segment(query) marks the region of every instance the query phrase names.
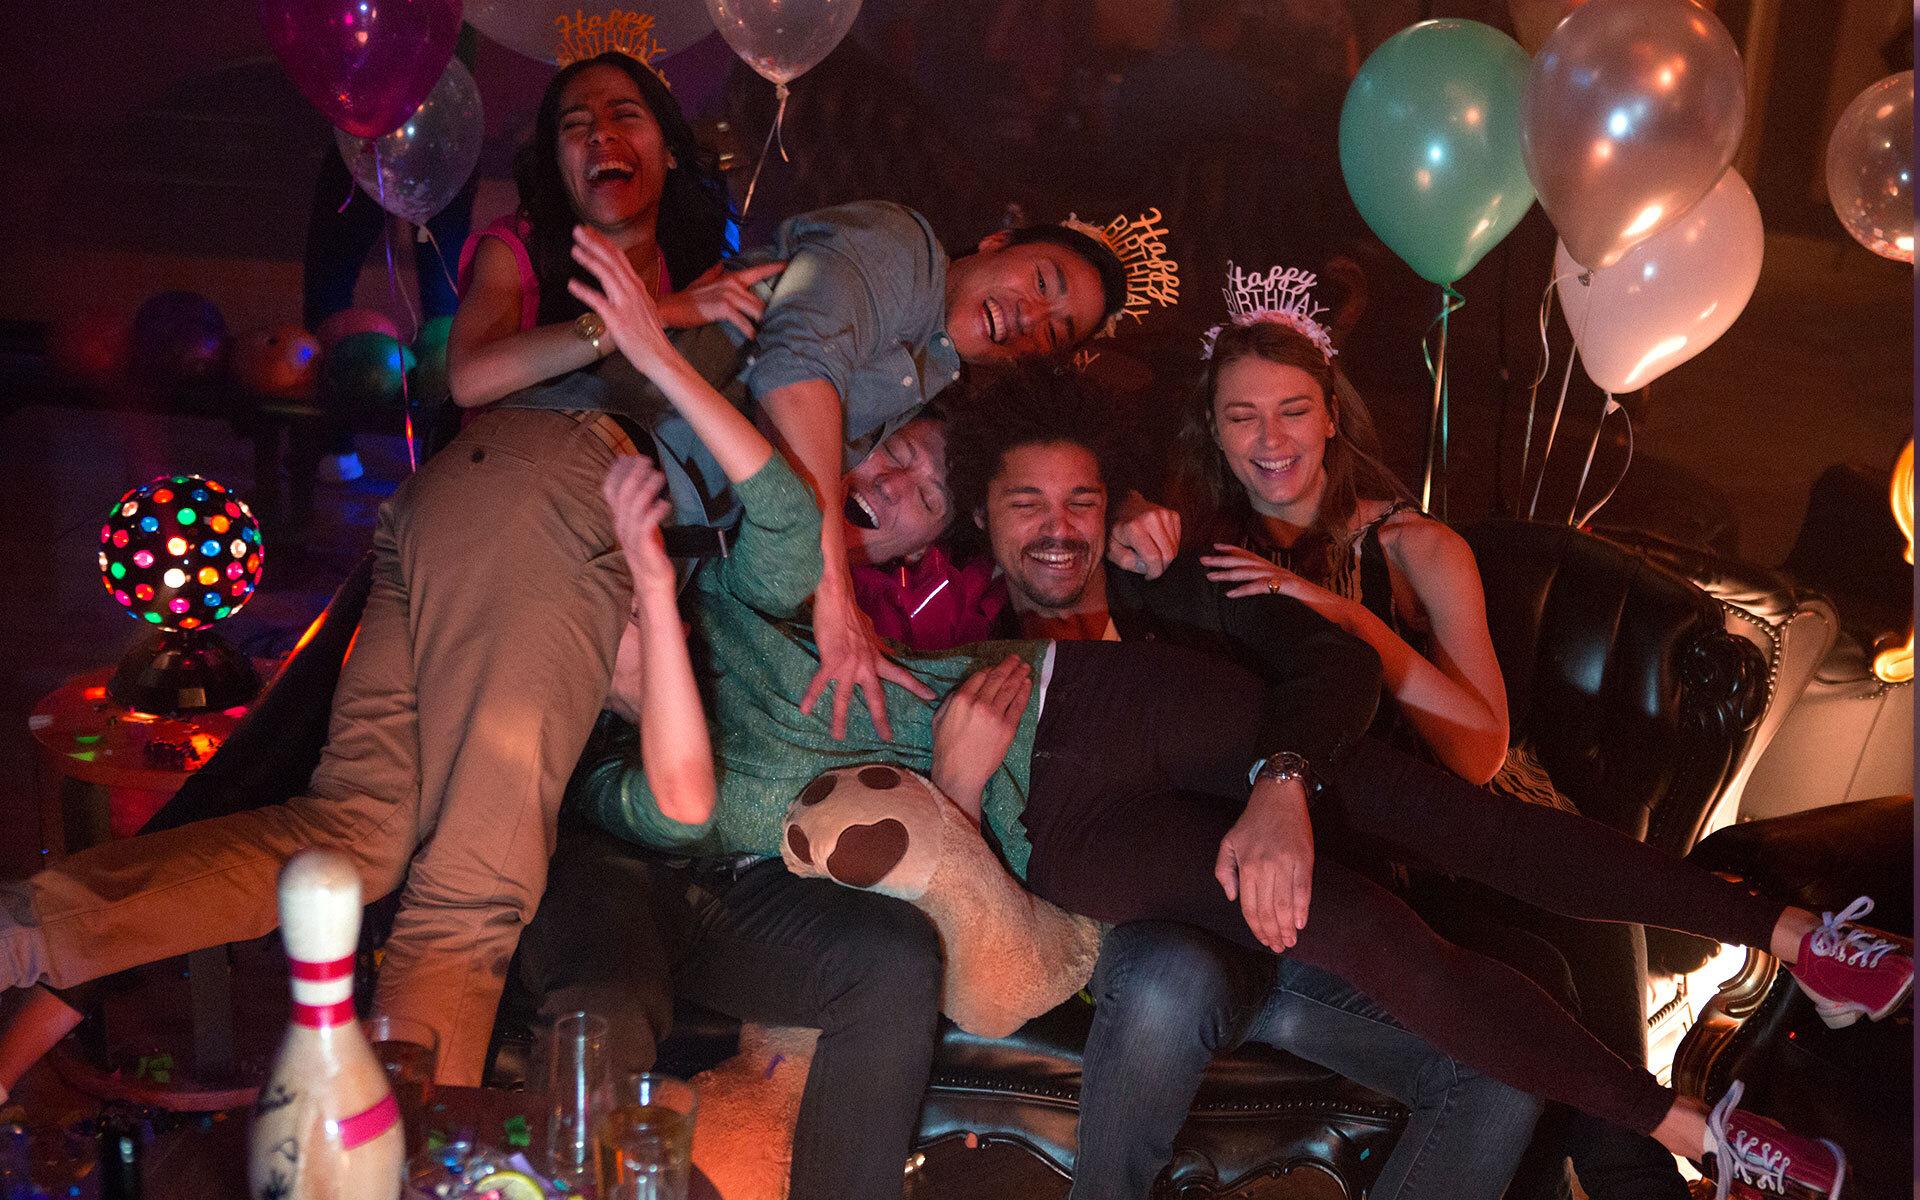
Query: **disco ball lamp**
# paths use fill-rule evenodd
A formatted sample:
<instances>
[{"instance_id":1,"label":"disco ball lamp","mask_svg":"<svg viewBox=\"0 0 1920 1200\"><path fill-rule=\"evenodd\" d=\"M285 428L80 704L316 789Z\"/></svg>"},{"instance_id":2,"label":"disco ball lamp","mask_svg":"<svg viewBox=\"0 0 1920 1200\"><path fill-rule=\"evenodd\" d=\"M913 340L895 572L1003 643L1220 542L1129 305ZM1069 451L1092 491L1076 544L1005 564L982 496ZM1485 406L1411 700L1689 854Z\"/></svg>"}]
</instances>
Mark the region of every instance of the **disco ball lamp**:
<instances>
[{"instance_id":1,"label":"disco ball lamp","mask_svg":"<svg viewBox=\"0 0 1920 1200\"><path fill-rule=\"evenodd\" d=\"M99 566L105 588L129 616L153 628L123 659L108 685L109 694L121 704L140 711L171 714L233 707L249 702L260 684L251 663L213 630L214 624L241 609L256 590L264 560L258 522L244 501L219 482L196 475L162 476L121 496L100 530Z\"/></svg>"}]
</instances>

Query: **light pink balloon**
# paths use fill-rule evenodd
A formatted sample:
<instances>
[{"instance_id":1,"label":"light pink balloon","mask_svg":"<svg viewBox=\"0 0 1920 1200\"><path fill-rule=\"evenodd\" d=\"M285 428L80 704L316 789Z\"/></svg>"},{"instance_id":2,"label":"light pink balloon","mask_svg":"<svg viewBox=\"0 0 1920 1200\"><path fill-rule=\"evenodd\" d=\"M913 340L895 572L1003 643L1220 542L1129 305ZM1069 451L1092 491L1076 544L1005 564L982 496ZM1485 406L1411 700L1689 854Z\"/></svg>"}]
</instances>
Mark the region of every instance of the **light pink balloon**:
<instances>
[{"instance_id":1,"label":"light pink balloon","mask_svg":"<svg viewBox=\"0 0 1920 1200\"><path fill-rule=\"evenodd\" d=\"M1563 241L1557 245L1555 260L1558 293L1588 376L1605 391L1616 394L1637 390L1701 352L1727 330L1748 304L1760 274L1764 244L1760 213L1750 190L1739 174L1729 168L1712 191L1677 222L1630 248L1614 265L1580 278L1585 269L1573 260Z\"/></svg>"},{"instance_id":2,"label":"light pink balloon","mask_svg":"<svg viewBox=\"0 0 1920 1200\"><path fill-rule=\"evenodd\" d=\"M744 62L760 75L779 86L788 84L824 59L846 35L859 11L861 0L704 0L715 27Z\"/></svg>"}]
</instances>

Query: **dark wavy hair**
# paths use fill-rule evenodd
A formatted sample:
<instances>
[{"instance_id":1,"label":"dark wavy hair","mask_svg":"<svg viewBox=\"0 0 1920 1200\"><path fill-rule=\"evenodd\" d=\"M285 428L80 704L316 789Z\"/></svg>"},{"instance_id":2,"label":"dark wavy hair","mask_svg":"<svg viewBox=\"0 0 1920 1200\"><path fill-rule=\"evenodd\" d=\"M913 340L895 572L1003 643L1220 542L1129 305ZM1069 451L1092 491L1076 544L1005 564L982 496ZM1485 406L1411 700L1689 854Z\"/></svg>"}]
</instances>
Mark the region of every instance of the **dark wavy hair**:
<instances>
[{"instance_id":1,"label":"dark wavy hair","mask_svg":"<svg viewBox=\"0 0 1920 1200\"><path fill-rule=\"evenodd\" d=\"M1259 522L1242 484L1230 471L1215 439L1215 395L1221 373L1232 363L1251 356L1302 370L1319 385L1338 434L1325 445L1326 484L1314 523L1306 535L1332 544L1346 538L1360 499L1389 500L1409 498L1405 488L1381 460L1380 441L1366 405L1318 346L1298 331L1277 322L1263 321L1242 326L1229 324L1221 330L1197 387L1193 388L1176 445L1172 497L1182 517L1183 544L1206 547L1218 542L1241 544L1257 536Z\"/></svg>"},{"instance_id":2,"label":"dark wavy hair","mask_svg":"<svg viewBox=\"0 0 1920 1200\"><path fill-rule=\"evenodd\" d=\"M977 382L970 383L966 397L953 408L946 432L948 487L956 517L948 537L958 550L975 551L984 547L985 538L971 516L985 507L990 483L1000 472L1007 454L1024 446L1066 444L1081 446L1094 457L1111 502L1119 497L1126 486L1111 402L1095 391L1078 371L1037 360L982 374Z\"/></svg>"},{"instance_id":3,"label":"dark wavy hair","mask_svg":"<svg viewBox=\"0 0 1920 1200\"><path fill-rule=\"evenodd\" d=\"M727 254L726 229L731 216L729 201L711 153L700 148L678 103L659 77L637 60L612 51L567 65L550 80L537 109L532 137L515 155L514 174L522 215L530 227L528 247L540 293L539 320L545 324L569 319L586 310L565 287L570 278L587 278L571 257L572 231L578 220L558 165L559 101L570 81L595 66L613 66L631 78L658 125L675 166L665 172L656 235L672 288L683 288Z\"/></svg>"}]
</instances>

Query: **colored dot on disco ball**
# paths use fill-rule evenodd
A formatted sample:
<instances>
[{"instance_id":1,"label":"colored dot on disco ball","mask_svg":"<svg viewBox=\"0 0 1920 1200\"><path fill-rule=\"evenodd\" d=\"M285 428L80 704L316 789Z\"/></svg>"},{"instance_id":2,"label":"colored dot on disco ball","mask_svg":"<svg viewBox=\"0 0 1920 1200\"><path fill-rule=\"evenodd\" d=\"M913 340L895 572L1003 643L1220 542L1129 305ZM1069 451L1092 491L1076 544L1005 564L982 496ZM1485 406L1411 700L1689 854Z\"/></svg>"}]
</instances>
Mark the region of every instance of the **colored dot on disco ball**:
<instances>
[{"instance_id":1,"label":"colored dot on disco ball","mask_svg":"<svg viewBox=\"0 0 1920 1200\"><path fill-rule=\"evenodd\" d=\"M154 561L154 555L148 550L142 549L135 552L132 557L135 566L142 569L150 568Z\"/></svg>"},{"instance_id":2,"label":"colored dot on disco ball","mask_svg":"<svg viewBox=\"0 0 1920 1200\"><path fill-rule=\"evenodd\" d=\"M187 526L193 524L198 518L198 514L193 510L189 508L180 508L177 513L177 519L181 526Z\"/></svg>"},{"instance_id":3,"label":"colored dot on disco ball","mask_svg":"<svg viewBox=\"0 0 1920 1200\"><path fill-rule=\"evenodd\" d=\"M211 585L217 582L220 576L219 572L214 567L203 567L197 575L198 582L204 586Z\"/></svg>"},{"instance_id":4,"label":"colored dot on disco ball","mask_svg":"<svg viewBox=\"0 0 1920 1200\"><path fill-rule=\"evenodd\" d=\"M110 525L103 525L100 532L100 539L103 544L107 543L111 538L112 530Z\"/></svg>"},{"instance_id":5,"label":"colored dot on disco ball","mask_svg":"<svg viewBox=\"0 0 1920 1200\"><path fill-rule=\"evenodd\" d=\"M190 497L197 502L206 502L209 498L209 492L204 486L193 490Z\"/></svg>"},{"instance_id":6,"label":"colored dot on disco ball","mask_svg":"<svg viewBox=\"0 0 1920 1200\"><path fill-rule=\"evenodd\" d=\"M141 614L148 622L158 625L163 622L163 617L159 612L149 611Z\"/></svg>"},{"instance_id":7,"label":"colored dot on disco ball","mask_svg":"<svg viewBox=\"0 0 1920 1200\"><path fill-rule=\"evenodd\" d=\"M225 505L226 513L229 518L236 519L240 518L242 514L239 505L232 501L228 501Z\"/></svg>"},{"instance_id":8,"label":"colored dot on disco ball","mask_svg":"<svg viewBox=\"0 0 1920 1200\"><path fill-rule=\"evenodd\" d=\"M136 514L138 510L138 503L130 500L121 505L120 512L123 517L130 517Z\"/></svg>"},{"instance_id":9,"label":"colored dot on disco ball","mask_svg":"<svg viewBox=\"0 0 1920 1200\"><path fill-rule=\"evenodd\" d=\"M186 616L181 619L179 623L182 629L191 629L196 627L201 623L197 618L190 616Z\"/></svg>"},{"instance_id":10,"label":"colored dot on disco ball","mask_svg":"<svg viewBox=\"0 0 1920 1200\"><path fill-rule=\"evenodd\" d=\"M139 525L142 532L149 533L157 532L159 525L157 518L150 516L146 516L141 518Z\"/></svg>"},{"instance_id":11,"label":"colored dot on disco ball","mask_svg":"<svg viewBox=\"0 0 1920 1200\"><path fill-rule=\"evenodd\" d=\"M176 614L185 614L191 606L189 601L185 597L177 596L168 602L167 609Z\"/></svg>"},{"instance_id":12,"label":"colored dot on disco ball","mask_svg":"<svg viewBox=\"0 0 1920 1200\"><path fill-rule=\"evenodd\" d=\"M236 580L240 578L244 572L244 567L242 563L236 561L228 564L226 571L227 578L231 580Z\"/></svg>"},{"instance_id":13,"label":"colored dot on disco ball","mask_svg":"<svg viewBox=\"0 0 1920 1200\"><path fill-rule=\"evenodd\" d=\"M171 503L174 497L171 490L166 488L162 488L152 493L152 498L155 503L163 505Z\"/></svg>"},{"instance_id":14,"label":"colored dot on disco ball","mask_svg":"<svg viewBox=\"0 0 1920 1200\"><path fill-rule=\"evenodd\" d=\"M103 550L98 557L100 566L103 571L107 570L109 562L108 556Z\"/></svg>"},{"instance_id":15,"label":"colored dot on disco ball","mask_svg":"<svg viewBox=\"0 0 1920 1200\"><path fill-rule=\"evenodd\" d=\"M245 543L239 539L235 539L228 545L231 552L236 559L243 558L246 552Z\"/></svg>"},{"instance_id":16,"label":"colored dot on disco ball","mask_svg":"<svg viewBox=\"0 0 1920 1200\"><path fill-rule=\"evenodd\" d=\"M231 595L237 597L242 596L246 594L246 586L244 582L235 582L230 590Z\"/></svg>"},{"instance_id":17,"label":"colored dot on disco ball","mask_svg":"<svg viewBox=\"0 0 1920 1200\"><path fill-rule=\"evenodd\" d=\"M246 569L249 573L258 572L260 564L260 556L256 554L248 557L246 561Z\"/></svg>"},{"instance_id":18,"label":"colored dot on disco ball","mask_svg":"<svg viewBox=\"0 0 1920 1200\"><path fill-rule=\"evenodd\" d=\"M242 531L242 537L249 542L258 542L259 538L257 528L249 527Z\"/></svg>"},{"instance_id":19,"label":"colored dot on disco ball","mask_svg":"<svg viewBox=\"0 0 1920 1200\"><path fill-rule=\"evenodd\" d=\"M130 606L132 603L132 598L125 591L117 590L114 592L115 600L123 606Z\"/></svg>"},{"instance_id":20,"label":"colored dot on disco ball","mask_svg":"<svg viewBox=\"0 0 1920 1200\"><path fill-rule=\"evenodd\" d=\"M173 568L166 571L162 578L163 583L170 589L178 589L186 583L186 574L177 568Z\"/></svg>"},{"instance_id":21,"label":"colored dot on disco ball","mask_svg":"<svg viewBox=\"0 0 1920 1200\"><path fill-rule=\"evenodd\" d=\"M212 491L218 493L223 493L227 491L226 486L215 480L209 479L205 481L207 487Z\"/></svg>"},{"instance_id":22,"label":"colored dot on disco ball","mask_svg":"<svg viewBox=\"0 0 1920 1200\"><path fill-rule=\"evenodd\" d=\"M223 599L218 592L209 591L203 594L202 599L202 603L209 608L220 608Z\"/></svg>"},{"instance_id":23,"label":"colored dot on disco ball","mask_svg":"<svg viewBox=\"0 0 1920 1200\"><path fill-rule=\"evenodd\" d=\"M223 515L217 514L208 518L208 527L216 534L225 534L230 527L230 519Z\"/></svg>"},{"instance_id":24,"label":"colored dot on disco ball","mask_svg":"<svg viewBox=\"0 0 1920 1200\"><path fill-rule=\"evenodd\" d=\"M153 599L155 594L153 587L149 584L143 583L136 586L134 590L134 594L137 599L143 601L149 601Z\"/></svg>"},{"instance_id":25,"label":"colored dot on disco ball","mask_svg":"<svg viewBox=\"0 0 1920 1200\"><path fill-rule=\"evenodd\" d=\"M124 528L113 532L111 540L113 545L117 548L125 548L129 540L129 533Z\"/></svg>"},{"instance_id":26,"label":"colored dot on disco ball","mask_svg":"<svg viewBox=\"0 0 1920 1200\"><path fill-rule=\"evenodd\" d=\"M189 482L189 477L182 475L173 475L171 481L175 484L184 484Z\"/></svg>"},{"instance_id":27,"label":"colored dot on disco ball","mask_svg":"<svg viewBox=\"0 0 1920 1200\"><path fill-rule=\"evenodd\" d=\"M216 620L225 618L231 611L230 607L222 606L215 610L214 617Z\"/></svg>"},{"instance_id":28,"label":"colored dot on disco ball","mask_svg":"<svg viewBox=\"0 0 1920 1200\"><path fill-rule=\"evenodd\" d=\"M220 543L214 539L209 539L200 544L200 552L203 557L213 558L219 556L221 549Z\"/></svg>"},{"instance_id":29,"label":"colored dot on disco ball","mask_svg":"<svg viewBox=\"0 0 1920 1200\"><path fill-rule=\"evenodd\" d=\"M185 555L187 551L187 544L184 538L172 537L166 544L166 548L169 555L176 557Z\"/></svg>"},{"instance_id":30,"label":"colored dot on disco ball","mask_svg":"<svg viewBox=\"0 0 1920 1200\"><path fill-rule=\"evenodd\" d=\"M110 564L109 568L109 572L115 580L124 579L127 573L126 564L116 561Z\"/></svg>"}]
</instances>

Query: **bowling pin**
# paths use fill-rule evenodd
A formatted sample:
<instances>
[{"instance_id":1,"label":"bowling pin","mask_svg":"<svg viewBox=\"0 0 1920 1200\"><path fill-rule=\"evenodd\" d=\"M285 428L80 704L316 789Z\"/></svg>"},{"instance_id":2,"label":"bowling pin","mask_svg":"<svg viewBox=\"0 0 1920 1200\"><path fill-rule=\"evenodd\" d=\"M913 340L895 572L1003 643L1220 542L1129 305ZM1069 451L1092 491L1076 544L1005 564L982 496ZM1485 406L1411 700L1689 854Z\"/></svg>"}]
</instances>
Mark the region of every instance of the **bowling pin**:
<instances>
[{"instance_id":1,"label":"bowling pin","mask_svg":"<svg viewBox=\"0 0 1920 1200\"><path fill-rule=\"evenodd\" d=\"M280 874L278 892L281 927L291 970L292 1016L269 1079L256 1101L249 1167L249 1194L252 1200L397 1200L405 1174L403 1138L397 1106L385 1072L357 1023L353 1002L353 972L361 915L361 894L358 873L344 855L310 848L291 857Z\"/></svg>"}]
</instances>

